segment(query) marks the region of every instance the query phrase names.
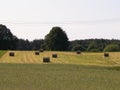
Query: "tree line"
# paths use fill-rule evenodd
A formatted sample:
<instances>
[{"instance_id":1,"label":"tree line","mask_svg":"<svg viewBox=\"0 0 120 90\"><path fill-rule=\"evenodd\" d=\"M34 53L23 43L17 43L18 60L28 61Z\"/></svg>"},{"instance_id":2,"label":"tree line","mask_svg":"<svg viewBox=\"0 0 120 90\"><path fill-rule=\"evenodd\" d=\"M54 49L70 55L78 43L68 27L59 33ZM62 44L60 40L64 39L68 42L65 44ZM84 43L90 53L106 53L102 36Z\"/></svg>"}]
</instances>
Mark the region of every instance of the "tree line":
<instances>
[{"instance_id":1,"label":"tree line","mask_svg":"<svg viewBox=\"0 0 120 90\"><path fill-rule=\"evenodd\" d=\"M69 41L69 39L65 31L60 27L53 27L50 31L45 37L44 39L36 39L32 41L30 41L26 39L27 40L23 39L20 39L18 38L14 35L12 33L6 26L1 24L0 27L0 50L37 50L41 49L41 48L45 50L62 51L75 51L79 50L85 52L101 52L106 51L104 52L111 51L120 51L120 40L115 39L109 40L111 39L89 39L79 40Z\"/></svg>"}]
</instances>

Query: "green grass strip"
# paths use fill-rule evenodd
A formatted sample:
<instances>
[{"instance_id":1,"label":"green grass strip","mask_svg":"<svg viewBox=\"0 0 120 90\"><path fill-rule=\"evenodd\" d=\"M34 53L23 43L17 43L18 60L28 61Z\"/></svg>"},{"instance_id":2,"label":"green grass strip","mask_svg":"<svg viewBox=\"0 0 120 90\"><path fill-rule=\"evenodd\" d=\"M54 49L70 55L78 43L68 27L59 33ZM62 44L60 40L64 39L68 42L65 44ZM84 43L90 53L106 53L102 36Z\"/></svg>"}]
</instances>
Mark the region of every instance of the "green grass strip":
<instances>
[{"instance_id":1,"label":"green grass strip","mask_svg":"<svg viewBox=\"0 0 120 90\"><path fill-rule=\"evenodd\" d=\"M58 64L0 64L0 90L120 90L120 71L120 67L105 67L80 65L76 65Z\"/></svg>"},{"instance_id":2,"label":"green grass strip","mask_svg":"<svg viewBox=\"0 0 120 90\"><path fill-rule=\"evenodd\" d=\"M1 50L0 53L0 58L8 51Z\"/></svg>"}]
</instances>

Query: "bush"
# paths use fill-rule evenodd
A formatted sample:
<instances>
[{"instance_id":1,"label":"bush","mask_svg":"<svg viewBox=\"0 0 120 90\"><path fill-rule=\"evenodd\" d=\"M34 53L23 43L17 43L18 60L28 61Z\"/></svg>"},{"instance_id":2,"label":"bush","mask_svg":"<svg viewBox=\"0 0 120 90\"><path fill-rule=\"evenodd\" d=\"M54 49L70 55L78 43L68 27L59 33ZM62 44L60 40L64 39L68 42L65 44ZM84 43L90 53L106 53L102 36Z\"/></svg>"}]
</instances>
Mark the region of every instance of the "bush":
<instances>
[{"instance_id":1,"label":"bush","mask_svg":"<svg viewBox=\"0 0 120 90\"><path fill-rule=\"evenodd\" d=\"M104 52L115 52L120 51L120 48L118 44L109 44L111 45L107 45L104 50Z\"/></svg>"}]
</instances>

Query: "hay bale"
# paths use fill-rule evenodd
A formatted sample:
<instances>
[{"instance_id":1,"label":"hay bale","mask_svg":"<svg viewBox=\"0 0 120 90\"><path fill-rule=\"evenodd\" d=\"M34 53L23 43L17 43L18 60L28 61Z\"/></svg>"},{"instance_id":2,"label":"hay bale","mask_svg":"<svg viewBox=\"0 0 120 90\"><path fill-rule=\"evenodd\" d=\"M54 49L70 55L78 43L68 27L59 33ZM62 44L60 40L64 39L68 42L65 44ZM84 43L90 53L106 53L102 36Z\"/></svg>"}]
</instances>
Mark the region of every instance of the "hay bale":
<instances>
[{"instance_id":1,"label":"hay bale","mask_svg":"<svg viewBox=\"0 0 120 90\"><path fill-rule=\"evenodd\" d=\"M104 53L104 57L109 57L109 53Z\"/></svg>"},{"instance_id":2,"label":"hay bale","mask_svg":"<svg viewBox=\"0 0 120 90\"><path fill-rule=\"evenodd\" d=\"M81 54L81 51L79 50L75 53L77 54Z\"/></svg>"},{"instance_id":3,"label":"hay bale","mask_svg":"<svg viewBox=\"0 0 120 90\"><path fill-rule=\"evenodd\" d=\"M10 56L15 56L15 53L14 52L10 52L9 55Z\"/></svg>"},{"instance_id":4,"label":"hay bale","mask_svg":"<svg viewBox=\"0 0 120 90\"><path fill-rule=\"evenodd\" d=\"M50 62L50 58L48 57L43 57L43 62Z\"/></svg>"},{"instance_id":5,"label":"hay bale","mask_svg":"<svg viewBox=\"0 0 120 90\"><path fill-rule=\"evenodd\" d=\"M37 51L36 50L35 55L39 55L39 52Z\"/></svg>"},{"instance_id":6,"label":"hay bale","mask_svg":"<svg viewBox=\"0 0 120 90\"><path fill-rule=\"evenodd\" d=\"M44 50L42 49L38 50L41 52L44 52Z\"/></svg>"},{"instance_id":7,"label":"hay bale","mask_svg":"<svg viewBox=\"0 0 120 90\"><path fill-rule=\"evenodd\" d=\"M59 56L56 54L52 54L53 59L54 58L57 58Z\"/></svg>"}]
</instances>

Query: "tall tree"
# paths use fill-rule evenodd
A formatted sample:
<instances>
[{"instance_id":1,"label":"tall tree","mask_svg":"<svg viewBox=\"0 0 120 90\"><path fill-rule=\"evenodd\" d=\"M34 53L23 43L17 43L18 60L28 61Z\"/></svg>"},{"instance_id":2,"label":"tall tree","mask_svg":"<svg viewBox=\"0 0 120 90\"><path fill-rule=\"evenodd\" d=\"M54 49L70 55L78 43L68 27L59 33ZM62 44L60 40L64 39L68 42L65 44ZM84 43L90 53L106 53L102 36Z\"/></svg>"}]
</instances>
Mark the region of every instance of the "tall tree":
<instances>
[{"instance_id":1,"label":"tall tree","mask_svg":"<svg viewBox=\"0 0 120 90\"><path fill-rule=\"evenodd\" d=\"M29 40L28 39L24 40L25 39L19 39L18 42L17 46L17 50L31 50L31 44Z\"/></svg>"},{"instance_id":2,"label":"tall tree","mask_svg":"<svg viewBox=\"0 0 120 90\"><path fill-rule=\"evenodd\" d=\"M9 49L16 49L17 41L18 41L17 37L13 35L9 29L4 25L0 25L0 49L6 50Z\"/></svg>"},{"instance_id":3,"label":"tall tree","mask_svg":"<svg viewBox=\"0 0 120 90\"><path fill-rule=\"evenodd\" d=\"M29 39L23 40L25 39L19 39L17 46L17 50L39 50L42 46L44 40L42 39L36 39L32 41L27 40Z\"/></svg>"},{"instance_id":4,"label":"tall tree","mask_svg":"<svg viewBox=\"0 0 120 90\"><path fill-rule=\"evenodd\" d=\"M45 37L44 45L45 49L49 50L53 50L56 51L54 50L59 51L57 50L62 51L68 50L67 49L67 48L69 44L68 38L66 33L64 33L66 32L61 29L63 28L57 27L53 27L51 31L50 30L49 35L48 33Z\"/></svg>"},{"instance_id":5,"label":"tall tree","mask_svg":"<svg viewBox=\"0 0 120 90\"><path fill-rule=\"evenodd\" d=\"M106 46L104 50L104 52L116 52L120 51L120 46L117 44L110 44Z\"/></svg>"},{"instance_id":6,"label":"tall tree","mask_svg":"<svg viewBox=\"0 0 120 90\"><path fill-rule=\"evenodd\" d=\"M95 41L91 41L93 42L90 42L89 47L88 45L87 51L90 51L94 49L98 49L97 44Z\"/></svg>"},{"instance_id":7,"label":"tall tree","mask_svg":"<svg viewBox=\"0 0 120 90\"><path fill-rule=\"evenodd\" d=\"M33 50L38 50L43 47L42 46L44 40L40 39L36 39L32 41L31 44L33 45L31 45Z\"/></svg>"}]
</instances>

